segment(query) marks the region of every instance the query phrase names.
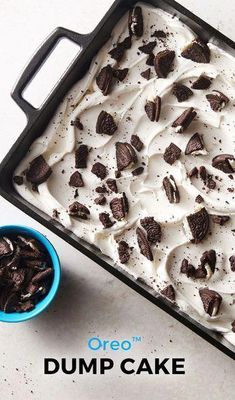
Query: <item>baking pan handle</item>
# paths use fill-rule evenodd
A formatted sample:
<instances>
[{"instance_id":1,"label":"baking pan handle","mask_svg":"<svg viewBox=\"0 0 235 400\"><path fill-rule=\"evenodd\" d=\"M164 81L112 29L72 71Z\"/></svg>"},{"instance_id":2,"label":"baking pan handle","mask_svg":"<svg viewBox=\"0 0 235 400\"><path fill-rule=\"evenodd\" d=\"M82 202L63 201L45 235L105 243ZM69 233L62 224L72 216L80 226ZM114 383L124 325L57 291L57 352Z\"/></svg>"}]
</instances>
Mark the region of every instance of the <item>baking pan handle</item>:
<instances>
[{"instance_id":1,"label":"baking pan handle","mask_svg":"<svg viewBox=\"0 0 235 400\"><path fill-rule=\"evenodd\" d=\"M33 107L30 103L23 98L22 94L24 90L44 63L57 44L60 39L66 38L76 43L82 48L87 35L83 35L67 29L66 28L58 27L52 33L45 41L36 52L31 59L16 83L11 93L12 97L17 104L24 112L29 120L37 111L37 108Z\"/></svg>"}]
</instances>

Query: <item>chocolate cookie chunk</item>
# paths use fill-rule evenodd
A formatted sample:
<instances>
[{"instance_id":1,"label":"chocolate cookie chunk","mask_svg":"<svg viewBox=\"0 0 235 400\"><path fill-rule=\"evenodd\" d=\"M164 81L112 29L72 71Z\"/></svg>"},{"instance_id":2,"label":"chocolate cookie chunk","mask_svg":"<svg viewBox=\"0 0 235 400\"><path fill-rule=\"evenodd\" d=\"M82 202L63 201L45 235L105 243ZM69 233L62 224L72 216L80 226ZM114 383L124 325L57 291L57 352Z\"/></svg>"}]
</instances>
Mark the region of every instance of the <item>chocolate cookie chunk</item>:
<instances>
[{"instance_id":1,"label":"chocolate cookie chunk","mask_svg":"<svg viewBox=\"0 0 235 400\"><path fill-rule=\"evenodd\" d=\"M30 182L38 185L46 181L50 176L52 172L51 168L47 163L42 155L41 155L33 159L30 163L30 165L26 172L26 180Z\"/></svg>"},{"instance_id":2,"label":"chocolate cookie chunk","mask_svg":"<svg viewBox=\"0 0 235 400\"><path fill-rule=\"evenodd\" d=\"M193 167L188 173L189 174L187 174L189 178L196 177L197 179L198 175L199 172L197 167Z\"/></svg>"},{"instance_id":3,"label":"chocolate cookie chunk","mask_svg":"<svg viewBox=\"0 0 235 400\"><path fill-rule=\"evenodd\" d=\"M167 197L170 203L179 203L180 201L180 196L179 191L173 176L171 174L168 179L168 177L165 177L163 180L163 186Z\"/></svg>"},{"instance_id":4,"label":"chocolate cookie chunk","mask_svg":"<svg viewBox=\"0 0 235 400\"><path fill-rule=\"evenodd\" d=\"M229 161L235 161L235 157L233 155L229 154L220 154L212 159L212 166L217 169L218 169L227 174L231 174L235 172L231 162Z\"/></svg>"},{"instance_id":5,"label":"chocolate cookie chunk","mask_svg":"<svg viewBox=\"0 0 235 400\"><path fill-rule=\"evenodd\" d=\"M116 153L117 167L119 171L123 171L122 170L137 163L137 157L134 149L130 144L126 142L122 143L123 142L117 142L115 146L116 146Z\"/></svg>"},{"instance_id":6,"label":"chocolate cookie chunk","mask_svg":"<svg viewBox=\"0 0 235 400\"><path fill-rule=\"evenodd\" d=\"M84 185L83 179L82 178L82 174L81 176L80 172L76 171L71 175L69 182L69 184L70 186L78 188L79 187L83 187Z\"/></svg>"},{"instance_id":7,"label":"chocolate cookie chunk","mask_svg":"<svg viewBox=\"0 0 235 400\"><path fill-rule=\"evenodd\" d=\"M173 90L172 91L173 95L177 97L178 102L183 102L189 99L193 94L193 92L188 87L184 85L179 83L175 83L173 86Z\"/></svg>"},{"instance_id":8,"label":"chocolate cookie chunk","mask_svg":"<svg viewBox=\"0 0 235 400\"><path fill-rule=\"evenodd\" d=\"M235 272L235 255L231 255L233 256L230 256L229 260L231 268L232 271Z\"/></svg>"},{"instance_id":9,"label":"chocolate cookie chunk","mask_svg":"<svg viewBox=\"0 0 235 400\"><path fill-rule=\"evenodd\" d=\"M123 41L118 43L114 48L110 50L108 54L114 59L119 62L120 62L124 55L126 50L130 48L131 46L131 37L126 37Z\"/></svg>"},{"instance_id":10,"label":"chocolate cookie chunk","mask_svg":"<svg viewBox=\"0 0 235 400\"><path fill-rule=\"evenodd\" d=\"M18 185L22 185L24 180L22 176L14 176L13 178L13 182Z\"/></svg>"},{"instance_id":11,"label":"chocolate cookie chunk","mask_svg":"<svg viewBox=\"0 0 235 400\"><path fill-rule=\"evenodd\" d=\"M181 150L178 146L173 143L170 143L170 144L165 150L163 157L164 159L168 164L173 165L175 161L179 159L181 155Z\"/></svg>"},{"instance_id":12,"label":"chocolate cookie chunk","mask_svg":"<svg viewBox=\"0 0 235 400\"><path fill-rule=\"evenodd\" d=\"M88 208L84 205L76 201L70 205L69 206L68 212L70 216L77 218L80 218L86 220L90 214L90 212Z\"/></svg>"},{"instance_id":13,"label":"chocolate cookie chunk","mask_svg":"<svg viewBox=\"0 0 235 400\"><path fill-rule=\"evenodd\" d=\"M126 198L122 197L118 198L113 198L110 203L110 207L114 218L119 221L120 221L125 218L125 216L128 210L128 206L126 204Z\"/></svg>"},{"instance_id":14,"label":"chocolate cookie chunk","mask_svg":"<svg viewBox=\"0 0 235 400\"><path fill-rule=\"evenodd\" d=\"M95 204L99 205L103 205L106 204L106 197L102 194L101 194L96 198L94 200Z\"/></svg>"},{"instance_id":15,"label":"chocolate cookie chunk","mask_svg":"<svg viewBox=\"0 0 235 400\"><path fill-rule=\"evenodd\" d=\"M134 176L138 176L142 174L144 171L144 167L140 167L142 166L138 167L132 171L132 175Z\"/></svg>"},{"instance_id":16,"label":"chocolate cookie chunk","mask_svg":"<svg viewBox=\"0 0 235 400\"><path fill-rule=\"evenodd\" d=\"M211 218L213 222L222 226L227 223L230 219L230 216L220 215L211 215Z\"/></svg>"},{"instance_id":17,"label":"chocolate cookie chunk","mask_svg":"<svg viewBox=\"0 0 235 400\"><path fill-rule=\"evenodd\" d=\"M208 288L203 288L199 289L199 294L201 298L205 312L211 316L216 316L218 313L222 300L222 298L220 294L215 291L211 290Z\"/></svg>"},{"instance_id":18,"label":"chocolate cookie chunk","mask_svg":"<svg viewBox=\"0 0 235 400\"><path fill-rule=\"evenodd\" d=\"M235 334L235 319L231 324L232 328L232 332L234 332Z\"/></svg>"},{"instance_id":19,"label":"chocolate cookie chunk","mask_svg":"<svg viewBox=\"0 0 235 400\"><path fill-rule=\"evenodd\" d=\"M129 12L129 16L128 23L130 37L132 35L134 35L140 38L143 34L143 18L142 11L141 7L137 6Z\"/></svg>"},{"instance_id":20,"label":"chocolate cookie chunk","mask_svg":"<svg viewBox=\"0 0 235 400\"><path fill-rule=\"evenodd\" d=\"M204 202L204 200L202 196L201 195L197 195L195 199L195 203L196 202L200 204L203 202Z\"/></svg>"},{"instance_id":21,"label":"chocolate cookie chunk","mask_svg":"<svg viewBox=\"0 0 235 400\"><path fill-rule=\"evenodd\" d=\"M88 149L87 145L83 145L83 144L79 146L77 150L76 148L75 155L75 168L87 168Z\"/></svg>"},{"instance_id":22,"label":"chocolate cookie chunk","mask_svg":"<svg viewBox=\"0 0 235 400\"><path fill-rule=\"evenodd\" d=\"M195 133L189 140L186 147L185 151L185 155L194 154L201 154L202 150L204 150L204 143L201 135L198 134L200 133Z\"/></svg>"},{"instance_id":23,"label":"chocolate cookie chunk","mask_svg":"<svg viewBox=\"0 0 235 400\"><path fill-rule=\"evenodd\" d=\"M182 57L186 58L198 63L209 63L210 61L210 50L206 43L205 44L202 40L198 39L196 39L192 42L185 48L181 54Z\"/></svg>"},{"instance_id":24,"label":"chocolate cookie chunk","mask_svg":"<svg viewBox=\"0 0 235 400\"><path fill-rule=\"evenodd\" d=\"M99 219L100 221L103 225L105 229L109 228L113 226L115 222L111 221L110 218L109 213L105 212L99 214Z\"/></svg>"},{"instance_id":25,"label":"chocolate cookie chunk","mask_svg":"<svg viewBox=\"0 0 235 400\"><path fill-rule=\"evenodd\" d=\"M189 278L191 278L195 276L195 267L191 264L189 263L187 259L183 259L181 265L181 267L180 272L184 274Z\"/></svg>"},{"instance_id":26,"label":"chocolate cookie chunk","mask_svg":"<svg viewBox=\"0 0 235 400\"><path fill-rule=\"evenodd\" d=\"M113 70L111 66L110 65L106 65L108 66L103 67L100 71L96 78L96 81L97 85L102 92L104 96L108 95L110 93L113 81Z\"/></svg>"},{"instance_id":27,"label":"chocolate cookie chunk","mask_svg":"<svg viewBox=\"0 0 235 400\"><path fill-rule=\"evenodd\" d=\"M74 121L73 119L71 122L71 126L74 126L79 129L82 130L84 129L84 127L79 117L76 117Z\"/></svg>"},{"instance_id":28,"label":"chocolate cookie chunk","mask_svg":"<svg viewBox=\"0 0 235 400\"><path fill-rule=\"evenodd\" d=\"M209 268L212 273L214 273L215 269L216 261L216 254L215 250L212 249L208 251L205 251L202 255L200 259L201 265L200 263L200 267L204 269ZM207 273L208 275L208 272Z\"/></svg>"},{"instance_id":29,"label":"chocolate cookie chunk","mask_svg":"<svg viewBox=\"0 0 235 400\"><path fill-rule=\"evenodd\" d=\"M164 297L167 297L171 302L175 301L175 291L172 285L170 285L166 286L163 290L162 288L161 293Z\"/></svg>"},{"instance_id":30,"label":"chocolate cookie chunk","mask_svg":"<svg viewBox=\"0 0 235 400\"><path fill-rule=\"evenodd\" d=\"M153 256L150 245L144 232L141 228L137 227L136 232L138 245L140 250L141 254L143 254L148 260L153 261Z\"/></svg>"},{"instance_id":31,"label":"chocolate cookie chunk","mask_svg":"<svg viewBox=\"0 0 235 400\"><path fill-rule=\"evenodd\" d=\"M126 77L128 73L129 69L127 68L123 68L125 69L113 69L113 75L117 80L122 82Z\"/></svg>"},{"instance_id":32,"label":"chocolate cookie chunk","mask_svg":"<svg viewBox=\"0 0 235 400\"><path fill-rule=\"evenodd\" d=\"M110 114L105 111L101 111L98 117L96 125L96 132L100 134L106 134L112 136L115 132L117 130L117 126L115 123L113 118L111 114Z\"/></svg>"},{"instance_id":33,"label":"chocolate cookie chunk","mask_svg":"<svg viewBox=\"0 0 235 400\"><path fill-rule=\"evenodd\" d=\"M150 54L152 53L156 45L156 41L151 41L153 42L150 42L146 44L139 47L138 49L142 52L149 55Z\"/></svg>"},{"instance_id":34,"label":"chocolate cookie chunk","mask_svg":"<svg viewBox=\"0 0 235 400\"><path fill-rule=\"evenodd\" d=\"M211 85L212 81L212 79L205 75L201 75L197 80L193 82L191 87L196 90L204 90L208 89Z\"/></svg>"},{"instance_id":35,"label":"chocolate cookie chunk","mask_svg":"<svg viewBox=\"0 0 235 400\"><path fill-rule=\"evenodd\" d=\"M157 96L154 101L148 101L145 106L145 111L148 117L152 122L154 121L158 122L160 117L161 107L161 98L158 96Z\"/></svg>"},{"instance_id":36,"label":"chocolate cookie chunk","mask_svg":"<svg viewBox=\"0 0 235 400\"><path fill-rule=\"evenodd\" d=\"M191 241L196 244L202 241L206 236L208 232L209 228L209 215L206 209L202 207L202 209L186 217L192 237Z\"/></svg>"},{"instance_id":37,"label":"chocolate cookie chunk","mask_svg":"<svg viewBox=\"0 0 235 400\"><path fill-rule=\"evenodd\" d=\"M140 220L140 222L141 226L146 230L147 236L148 241L154 244L158 243L156 242L161 242L162 233L160 224L154 220L154 217L146 217Z\"/></svg>"},{"instance_id":38,"label":"chocolate cookie chunk","mask_svg":"<svg viewBox=\"0 0 235 400\"><path fill-rule=\"evenodd\" d=\"M113 192L118 193L117 184L115 179L110 179L112 178L108 179L107 178L106 183L109 189Z\"/></svg>"},{"instance_id":39,"label":"chocolate cookie chunk","mask_svg":"<svg viewBox=\"0 0 235 400\"><path fill-rule=\"evenodd\" d=\"M148 54L150 55L148 56L146 61L146 65L150 66L154 66L154 61L155 57L153 53L150 53L152 54Z\"/></svg>"},{"instance_id":40,"label":"chocolate cookie chunk","mask_svg":"<svg viewBox=\"0 0 235 400\"><path fill-rule=\"evenodd\" d=\"M96 176L102 180L107 176L107 169L102 163L98 162L96 162L92 167L91 172L96 175Z\"/></svg>"},{"instance_id":41,"label":"chocolate cookie chunk","mask_svg":"<svg viewBox=\"0 0 235 400\"><path fill-rule=\"evenodd\" d=\"M221 111L229 102L229 98L219 91L215 90L212 91L218 93L216 94L209 94L205 96L210 104L211 109L216 112L219 111Z\"/></svg>"},{"instance_id":42,"label":"chocolate cookie chunk","mask_svg":"<svg viewBox=\"0 0 235 400\"><path fill-rule=\"evenodd\" d=\"M151 71L151 69L149 68L147 69L140 73L142 74L140 74L144 79L149 80L150 79Z\"/></svg>"},{"instance_id":43,"label":"chocolate cookie chunk","mask_svg":"<svg viewBox=\"0 0 235 400\"><path fill-rule=\"evenodd\" d=\"M172 127L177 129L174 130L178 133L183 133L189 126L197 114L193 107L191 107L186 110L173 122Z\"/></svg>"},{"instance_id":44,"label":"chocolate cookie chunk","mask_svg":"<svg viewBox=\"0 0 235 400\"><path fill-rule=\"evenodd\" d=\"M129 260L130 256L130 249L128 243L125 241L123 240L118 243L118 251L119 259L122 264L126 264Z\"/></svg>"},{"instance_id":45,"label":"chocolate cookie chunk","mask_svg":"<svg viewBox=\"0 0 235 400\"><path fill-rule=\"evenodd\" d=\"M155 56L154 63L155 70L159 78L167 78L168 75L171 71L174 59L175 59L175 52L170 50L163 50L165 51L161 51Z\"/></svg>"},{"instance_id":46,"label":"chocolate cookie chunk","mask_svg":"<svg viewBox=\"0 0 235 400\"><path fill-rule=\"evenodd\" d=\"M0 240L0 258L11 255L13 253L14 249L13 243L12 242L9 238L5 237L1 237Z\"/></svg>"},{"instance_id":47,"label":"chocolate cookie chunk","mask_svg":"<svg viewBox=\"0 0 235 400\"><path fill-rule=\"evenodd\" d=\"M143 146L143 142L141 140L138 135L132 135L131 138L131 144L138 152L142 150Z\"/></svg>"}]
</instances>

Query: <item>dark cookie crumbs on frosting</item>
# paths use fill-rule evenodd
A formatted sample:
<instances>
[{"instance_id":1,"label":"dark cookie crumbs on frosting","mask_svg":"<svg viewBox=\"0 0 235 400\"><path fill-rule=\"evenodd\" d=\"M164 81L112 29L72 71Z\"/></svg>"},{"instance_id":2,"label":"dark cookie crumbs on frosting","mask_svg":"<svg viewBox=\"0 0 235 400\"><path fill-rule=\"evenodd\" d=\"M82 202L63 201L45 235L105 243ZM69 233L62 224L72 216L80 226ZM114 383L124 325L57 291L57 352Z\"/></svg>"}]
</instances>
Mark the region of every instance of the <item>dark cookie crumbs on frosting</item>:
<instances>
[{"instance_id":1,"label":"dark cookie crumbs on frosting","mask_svg":"<svg viewBox=\"0 0 235 400\"><path fill-rule=\"evenodd\" d=\"M222 298L220 294L213 290L211 290L208 288L202 288L200 289L199 290L199 294L201 298L205 312L211 316L213 316L217 315L218 312L222 301Z\"/></svg>"},{"instance_id":2,"label":"dark cookie crumbs on frosting","mask_svg":"<svg viewBox=\"0 0 235 400\"><path fill-rule=\"evenodd\" d=\"M131 138L131 144L138 152L142 150L143 146L143 142L141 140L138 135L132 135Z\"/></svg>"},{"instance_id":3,"label":"dark cookie crumbs on frosting","mask_svg":"<svg viewBox=\"0 0 235 400\"><path fill-rule=\"evenodd\" d=\"M200 133L195 133L189 140L186 147L185 151L185 155L193 154L201 151L204 150L204 144L203 140L202 135L198 134Z\"/></svg>"},{"instance_id":4,"label":"dark cookie crumbs on frosting","mask_svg":"<svg viewBox=\"0 0 235 400\"><path fill-rule=\"evenodd\" d=\"M235 172L230 162L235 160L235 158L233 155L229 154L220 154L212 159L212 166L217 169L218 169L227 174L230 174Z\"/></svg>"},{"instance_id":5,"label":"dark cookie crumbs on frosting","mask_svg":"<svg viewBox=\"0 0 235 400\"><path fill-rule=\"evenodd\" d=\"M149 55L150 54L152 53L156 45L156 41L152 41L152 42L147 43L149 44L145 44L139 47L138 49L142 52Z\"/></svg>"},{"instance_id":6,"label":"dark cookie crumbs on frosting","mask_svg":"<svg viewBox=\"0 0 235 400\"><path fill-rule=\"evenodd\" d=\"M172 285L169 285L167 286L163 289L161 290L161 294L165 297L169 299L171 301L175 301L175 291Z\"/></svg>"},{"instance_id":7,"label":"dark cookie crumbs on frosting","mask_svg":"<svg viewBox=\"0 0 235 400\"><path fill-rule=\"evenodd\" d=\"M116 223L110 220L110 216L109 213L105 212L103 212L99 214L99 219L100 221L103 225L105 229L112 227L112 226Z\"/></svg>"},{"instance_id":8,"label":"dark cookie crumbs on frosting","mask_svg":"<svg viewBox=\"0 0 235 400\"><path fill-rule=\"evenodd\" d=\"M197 167L193 167L188 173L189 174L187 174L189 178L196 177L197 179L198 175L199 172Z\"/></svg>"},{"instance_id":9,"label":"dark cookie crumbs on frosting","mask_svg":"<svg viewBox=\"0 0 235 400\"><path fill-rule=\"evenodd\" d=\"M27 181L38 185L46 181L50 176L52 172L52 168L48 165L42 154L31 161L29 167L26 172L26 177Z\"/></svg>"},{"instance_id":10,"label":"dark cookie crumbs on frosting","mask_svg":"<svg viewBox=\"0 0 235 400\"><path fill-rule=\"evenodd\" d=\"M71 126L74 126L79 129L82 130L84 129L84 127L79 117L76 117L74 121L73 119L71 122Z\"/></svg>"},{"instance_id":11,"label":"dark cookie crumbs on frosting","mask_svg":"<svg viewBox=\"0 0 235 400\"><path fill-rule=\"evenodd\" d=\"M172 92L175 97L177 98L178 102L183 102L188 100L193 94L192 90L190 89L186 86L182 84L178 83L174 83Z\"/></svg>"},{"instance_id":12,"label":"dark cookie crumbs on frosting","mask_svg":"<svg viewBox=\"0 0 235 400\"><path fill-rule=\"evenodd\" d=\"M75 154L75 168L87 168L87 163L88 153L88 146L83 144L82 144L76 149Z\"/></svg>"},{"instance_id":13,"label":"dark cookie crumbs on frosting","mask_svg":"<svg viewBox=\"0 0 235 400\"><path fill-rule=\"evenodd\" d=\"M235 255L231 255L233 256L230 256L229 260L231 269L234 273L235 271Z\"/></svg>"},{"instance_id":14,"label":"dark cookie crumbs on frosting","mask_svg":"<svg viewBox=\"0 0 235 400\"><path fill-rule=\"evenodd\" d=\"M142 166L138 167L132 171L132 175L134 176L138 176L142 174L144 171L144 167L140 167Z\"/></svg>"},{"instance_id":15,"label":"dark cookie crumbs on frosting","mask_svg":"<svg viewBox=\"0 0 235 400\"><path fill-rule=\"evenodd\" d=\"M171 71L175 57L175 52L170 50L163 50L165 51L161 51L155 56L154 63L155 70L159 78L167 78L168 75Z\"/></svg>"},{"instance_id":16,"label":"dark cookie crumbs on frosting","mask_svg":"<svg viewBox=\"0 0 235 400\"><path fill-rule=\"evenodd\" d=\"M181 150L178 146L173 143L170 143L170 144L165 150L163 157L164 159L168 164L173 165L175 161L179 159L181 155Z\"/></svg>"},{"instance_id":17,"label":"dark cookie crumbs on frosting","mask_svg":"<svg viewBox=\"0 0 235 400\"><path fill-rule=\"evenodd\" d=\"M17 175L13 177L13 182L18 185L22 185L24 181L23 177L21 176L17 176Z\"/></svg>"},{"instance_id":18,"label":"dark cookie crumbs on frosting","mask_svg":"<svg viewBox=\"0 0 235 400\"><path fill-rule=\"evenodd\" d=\"M186 58L198 63L209 63L210 61L210 50L206 43L205 43L201 40L199 38L194 40L185 48L181 54L182 57Z\"/></svg>"},{"instance_id":19,"label":"dark cookie crumbs on frosting","mask_svg":"<svg viewBox=\"0 0 235 400\"><path fill-rule=\"evenodd\" d=\"M226 224L230 219L230 216L220 215L211 215L211 218L213 222L222 226Z\"/></svg>"},{"instance_id":20,"label":"dark cookie crumbs on frosting","mask_svg":"<svg viewBox=\"0 0 235 400\"><path fill-rule=\"evenodd\" d=\"M152 66L154 66L154 61L155 57L153 53L149 54L148 58L147 56L146 65L147 65L151 67Z\"/></svg>"},{"instance_id":21,"label":"dark cookie crumbs on frosting","mask_svg":"<svg viewBox=\"0 0 235 400\"><path fill-rule=\"evenodd\" d=\"M150 79L151 71L151 69L149 68L147 69L140 73L142 74L140 74L144 79L149 80Z\"/></svg>"},{"instance_id":22,"label":"dark cookie crumbs on frosting","mask_svg":"<svg viewBox=\"0 0 235 400\"><path fill-rule=\"evenodd\" d=\"M131 37L126 37L123 41L117 44L116 47L115 47L109 51L109 54L111 57L112 58L119 62L123 57L125 53L125 51L131 47Z\"/></svg>"},{"instance_id":23,"label":"dark cookie crumbs on frosting","mask_svg":"<svg viewBox=\"0 0 235 400\"><path fill-rule=\"evenodd\" d=\"M203 202L204 202L204 200L202 196L201 195L197 195L195 199L195 203L196 202L200 204Z\"/></svg>"},{"instance_id":24,"label":"dark cookie crumbs on frosting","mask_svg":"<svg viewBox=\"0 0 235 400\"><path fill-rule=\"evenodd\" d=\"M208 89L211 85L212 81L212 79L205 75L201 75L197 80L193 82L191 87L195 90L204 90Z\"/></svg>"},{"instance_id":25,"label":"dark cookie crumbs on frosting","mask_svg":"<svg viewBox=\"0 0 235 400\"><path fill-rule=\"evenodd\" d=\"M105 97L107 95L110 93L113 81L113 71L111 66L110 65L106 65L108 66L103 67L100 71L96 78L96 82L98 87L99 87Z\"/></svg>"},{"instance_id":26,"label":"dark cookie crumbs on frosting","mask_svg":"<svg viewBox=\"0 0 235 400\"><path fill-rule=\"evenodd\" d=\"M130 248L127 242L123 240L118 243L118 251L119 259L122 264L126 264L129 260L130 256Z\"/></svg>"},{"instance_id":27,"label":"dark cookie crumbs on frosting","mask_svg":"<svg viewBox=\"0 0 235 400\"><path fill-rule=\"evenodd\" d=\"M90 212L88 208L84 205L76 201L70 205L69 206L68 212L70 216L77 218L80 218L86 220L90 214Z\"/></svg>"},{"instance_id":28,"label":"dark cookie crumbs on frosting","mask_svg":"<svg viewBox=\"0 0 235 400\"><path fill-rule=\"evenodd\" d=\"M206 95L206 97L209 103L212 110L216 112L219 111L221 111L229 102L229 98L226 96L221 92L217 90L214 90L212 91L218 94L210 94Z\"/></svg>"},{"instance_id":29,"label":"dark cookie crumbs on frosting","mask_svg":"<svg viewBox=\"0 0 235 400\"><path fill-rule=\"evenodd\" d=\"M145 256L148 260L153 261L153 256L152 251L147 238L144 231L139 227L137 227L136 232L138 245L140 250L141 254Z\"/></svg>"},{"instance_id":30,"label":"dark cookie crumbs on frosting","mask_svg":"<svg viewBox=\"0 0 235 400\"><path fill-rule=\"evenodd\" d=\"M160 224L154 220L154 217L146 217L140 220L141 227L142 226L145 230L147 234L147 238L149 242L156 244L157 242L161 242L162 233Z\"/></svg>"},{"instance_id":31,"label":"dark cookie crumbs on frosting","mask_svg":"<svg viewBox=\"0 0 235 400\"><path fill-rule=\"evenodd\" d=\"M180 201L180 196L179 191L174 178L171 174L168 179L168 177L165 177L163 180L163 186L167 197L170 203L179 203Z\"/></svg>"},{"instance_id":32,"label":"dark cookie crumbs on frosting","mask_svg":"<svg viewBox=\"0 0 235 400\"><path fill-rule=\"evenodd\" d=\"M128 206L126 202L128 200L123 196L124 197L117 198L113 198L110 203L110 208L112 212L113 217L117 220L120 221L125 218L125 216L128 211Z\"/></svg>"},{"instance_id":33,"label":"dark cookie crumbs on frosting","mask_svg":"<svg viewBox=\"0 0 235 400\"><path fill-rule=\"evenodd\" d=\"M128 73L129 69L127 68L123 68L125 69L113 69L113 75L117 80L122 82L126 77Z\"/></svg>"},{"instance_id":34,"label":"dark cookie crumbs on frosting","mask_svg":"<svg viewBox=\"0 0 235 400\"><path fill-rule=\"evenodd\" d=\"M94 200L95 204L100 205L105 205L106 203L106 197L102 194L101 194L96 198Z\"/></svg>"},{"instance_id":35,"label":"dark cookie crumbs on frosting","mask_svg":"<svg viewBox=\"0 0 235 400\"><path fill-rule=\"evenodd\" d=\"M197 114L193 107L191 107L187 109L172 123L172 127L176 128L176 132L179 133L183 133L189 126L196 116Z\"/></svg>"},{"instance_id":36,"label":"dark cookie crumbs on frosting","mask_svg":"<svg viewBox=\"0 0 235 400\"><path fill-rule=\"evenodd\" d=\"M153 122L158 122L160 117L161 109L161 99L158 95L154 100L155 101L147 101L146 105L145 106L145 111L149 119Z\"/></svg>"},{"instance_id":37,"label":"dark cookie crumbs on frosting","mask_svg":"<svg viewBox=\"0 0 235 400\"><path fill-rule=\"evenodd\" d=\"M133 164L136 164L137 162L137 157L134 149L129 143L125 142L124 143L120 142L116 142L115 147L116 145L116 153L117 167L119 171L121 171L126 168Z\"/></svg>"},{"instance_id":38,"label":"dark cookie crumbs on frosting","mask_svg":"<svg viewBox=\"0 0 235 400\"><path fill-rule=\"evenodd\" d=\"M96 132L100 134L105 134L110 135L110 136L114 134L117 129L117 126L112 115L103 110L102 110L99 115L97 120L96 127Z\"/></svg>"},{"instance_id":39,"label":"dark cookie crumbs on frosting","mask_svg":"<svg viewBox=\"0 0 235 400\"><path fill-rule=\"evenodd\" d=\"M138 37L141 37L143 34L143 18L142 11L141 7L137 6L129 12L129 17L128 21L129 33L130 35L134 35Z\"/></svg>"},{"instance_id":40,"label":"dark cookie crumbs on frosting","mask_svg":"<svg viewBox=\"0 0 235 400\"><path fill-rule=\"evenodd\" d=\"M83 179L82 178L82 174L81 176L80 172L76 171L71 175L69 182L69 184L70 186L78 188L79 187L83 187L84 185Z\"/></svg>"},{"instance_id":41,"label":"dark cookie crumbs on frosting","mask_svg":"<svg viewBox=\"0 0 235 400\"><path fill-rule=\"evenodd\" d=\"M101 163L100 162L96 162L92 167L91 172L96 175L96 176L102 180L107 176L107 170L106 166L105 166Z\"/></svg>"},{"instance_id":42,"label":"dark cookie crumbs on frosting","mask_svg":"<svg viewBox=\"0 0 235 400\"><path fill-rule=\"evenodd\" d=\"M186 217L192 236L192 237L191 241L196 244L202 241L206 236L208 232L209 228L209 215L206 209L202 207L202 209Z\"/></svg>"},{"instance_id":43,"label":"dark cookie crumbs on frosting","mask_svg":"<svg viewBox=\"0 0 235 400\"><path fill-rule=\"evenodd\" d=\"M108 187L112 192L117 193L118 193L117 184L115 179L110 178L106 180L106 183Z\"/></svg>"},{"instance_id":44,"label":"dark cookie crumbs on frosting","mask_svg":"<svg viewBox=\"0 0 235 400\"><path fill-rule=\"evenodd\" d=\"M189 278L194 277L195 275L195 267L191 264L189 263L187 259L183 259L181 265L180 272L184 274Z\"/></svg>"}]
</instances>

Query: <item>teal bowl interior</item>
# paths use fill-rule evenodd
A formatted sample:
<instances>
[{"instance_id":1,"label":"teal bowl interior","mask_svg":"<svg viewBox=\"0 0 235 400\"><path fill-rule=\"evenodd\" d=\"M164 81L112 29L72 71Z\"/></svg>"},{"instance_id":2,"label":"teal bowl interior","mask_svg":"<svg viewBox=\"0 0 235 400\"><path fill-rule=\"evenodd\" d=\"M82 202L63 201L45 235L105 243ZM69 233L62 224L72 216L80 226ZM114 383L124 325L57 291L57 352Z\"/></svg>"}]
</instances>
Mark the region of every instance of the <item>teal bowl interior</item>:
<instances>
[{"instance_id":1,"label":"teal bowl interior","mask_svg":"<svg viewBox=\"0 0 235 400\"><path fill-rule=\"evenodd\" d=\"M59 258L55 249L48 239L43 235L39 232L29 227L13 225L0 227L0 236L5 235L9 233L24 234L28 236L28 237L32 237L39 241L46 249L50 256L52 262L52 266L54 270L54 274L52 284L50 289L46 296L40 301L36 304L34 309L30 311L23 312L19 312L7 313L0 311L0 322L20 322L28 320L35 317L47 308L54 298L58 289L60 281L61 271Z\"/></svg>"}]
</instances>

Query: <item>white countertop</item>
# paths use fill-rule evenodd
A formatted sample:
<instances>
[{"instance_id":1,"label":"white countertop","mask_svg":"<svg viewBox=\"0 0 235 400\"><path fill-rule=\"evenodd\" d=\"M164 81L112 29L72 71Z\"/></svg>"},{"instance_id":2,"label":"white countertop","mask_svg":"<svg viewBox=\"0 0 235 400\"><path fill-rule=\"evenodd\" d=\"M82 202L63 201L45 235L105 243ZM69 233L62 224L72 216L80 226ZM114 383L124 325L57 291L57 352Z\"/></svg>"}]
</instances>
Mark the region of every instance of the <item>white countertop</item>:
<instances>
[{"instance_id":1,"label":"white countertop","mask_svg":"<svg viewBox=\"0 0 235 400\"><path fill-rule=\"evenodd\" d=\"M16 325L0 324L0 392L3 399L29 399L84 400L99 399L104 400L137 399L143 400L153 398L158 400L191 399L230 400L234 399L234 362L188 329L146 300L43 227L4 200L0 197L0 225L11 223L29 225L45 233L58 250L63 270L61 289L54 303L47 311L34 320ZM1 122L1 135L0 158L4 156L24 128L26 121L24 115L11 99L9 94L20 71L36 48L55 27L62 26L85 34L93 29L112 3L112 0L42 0L38 1L26 0L0 0L0 22L1 74L0 86L1 98L0 116ZM82 357L87 358L102 357L111 357L115 361L128 357L138 360L145 356L150 360L156 357L185 357L186 375L123 375L116 367L106 375L65 375L61 373L45 376L43 372L43 357L61 358ZM235 5L231 0L209 0L205 1L181 0L181 3L235 41L235 27L234 23ZM134 336L142 336L142 343L136 343L130 352L93 352L87 348L87 340L93 336L98 336L103 339L130 339ZM42 89L47 87L50 77L42 82Z\"/></svg>"}]
</instances>

